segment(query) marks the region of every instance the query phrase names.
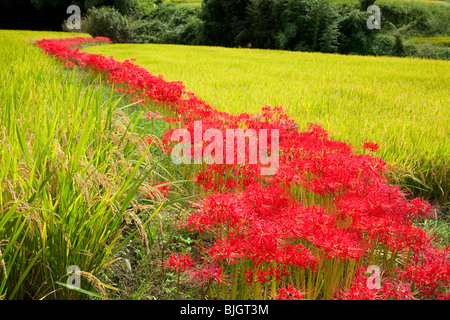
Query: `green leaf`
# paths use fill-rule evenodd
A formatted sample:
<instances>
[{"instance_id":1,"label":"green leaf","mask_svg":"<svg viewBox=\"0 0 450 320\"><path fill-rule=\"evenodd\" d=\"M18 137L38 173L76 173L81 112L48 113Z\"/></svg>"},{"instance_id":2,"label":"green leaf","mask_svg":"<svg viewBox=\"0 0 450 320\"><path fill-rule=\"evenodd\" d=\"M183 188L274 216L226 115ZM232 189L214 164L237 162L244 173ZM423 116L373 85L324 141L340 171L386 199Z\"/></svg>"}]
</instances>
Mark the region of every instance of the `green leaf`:
<instances>
[{"instance_id":1,"label":"green leaf","mask_svg":"<svg viewBox=\"0 0 450 320\"><path fill-rule=\"evenodd\" d=\"M57 281L56 283L67 288L71 290L74 290L81 293L98 298L101 298L101 295L95 292L88 291L83 289L72 286L65 283L59 282Z\"/></svg>"}]
</instances>

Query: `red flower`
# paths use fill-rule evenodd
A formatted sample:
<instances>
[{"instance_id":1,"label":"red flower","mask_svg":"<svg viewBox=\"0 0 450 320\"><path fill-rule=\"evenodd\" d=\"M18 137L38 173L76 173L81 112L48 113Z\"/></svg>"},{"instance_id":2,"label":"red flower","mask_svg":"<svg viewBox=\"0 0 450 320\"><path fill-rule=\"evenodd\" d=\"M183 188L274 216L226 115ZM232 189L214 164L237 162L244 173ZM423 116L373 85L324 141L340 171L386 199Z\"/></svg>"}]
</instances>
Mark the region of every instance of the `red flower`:
<instances>
[{"instance_id":1,"label":"red flower","mask_svg":"<svg viewBox=\"0 0 450 320\"><path fill-rule=\"evenodd\" d=\"M290 285L286 288L280 288L278 289L278 293L275 297L276 300L303 300L305 295L309 292L301 291L297 289L291 285Z\"/></svg>"},{"instance_id":2,"label":"red flower","mask_svg":"<svg viewBox=\"0 0 450 320\"><path fill-rule=\"evenodd\" d=\"M162 265L163 269L168 269L177 273L182 272L189 270L193 267L194 263L190 258L188 253L184 254L180 253L176 254L171 254L168 260Z\"/></svg>"},{"instance_id":3,"label":"red flower","mask_svg":"<svg viewBox=\"0 0 450 320\"><path fill-rule=\"evenodd\" d=\"M364 150L365 149L368 149L373 152L376 152L379 148L378 144L371 142L365 142L363 145Z\"/></svg>"},{"instance_id":4,"label":"red flower","mask_svg":"<svg viewBox=\"0 0 450 320\"><path fill-rule=\"evenodd\" d=\"M222 269L218 267L211 265L202 265L197 269L193 269L189 271L192 276L191 280L197 280L199 283L199 285L203 285L205 282L216 281L218 286L222 284L222 282L226 281L227 277L222 274Z\"/></svg>"}]
</instances>

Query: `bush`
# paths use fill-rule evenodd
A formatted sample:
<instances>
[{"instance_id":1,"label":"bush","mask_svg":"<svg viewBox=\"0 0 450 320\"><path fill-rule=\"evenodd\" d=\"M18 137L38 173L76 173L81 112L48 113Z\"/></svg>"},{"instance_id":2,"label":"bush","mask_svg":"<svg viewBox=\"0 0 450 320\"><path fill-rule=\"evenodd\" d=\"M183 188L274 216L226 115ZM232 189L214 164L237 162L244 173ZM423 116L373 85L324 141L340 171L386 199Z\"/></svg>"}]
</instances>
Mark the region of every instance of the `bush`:
<instances>
[{"instance_id":1,"label":"bush","mask_svg":"<svg viewBox=\"0 0 450 320\"><path fill-rule=\"evenodd\" d=\"M393 52L393 41L391 36L382 34L383 35L377 35L374 39L372 43L372 54L376 55L377 56L391 56Z\"/></svg>"},{"instance_id":2,"label":"bush","mask_svg":"<svg viewBox=\"0 0 450 320\"><path fill-rule=\"evenodd\" d=\"M100 8L95 8L89 9L87 16L84 22L85 28L87 33L94 37L101 36L108 37L114 42L118 43L129 42L130 36L127 19L117 10L113 8L109 7L102 7Z\"/></svg>"},{"instance_id":3,"label":"bush","mask_svg":"<svg viewBox=\"0 0 450 320\"><path fill-rule=\"evenodd\" d=\"M174 28L170 28L165 39L164 40L170 43L174 42L179 44L192 45L197 45L201 44L201 39L202 21L197 17L193 15L189 16L189 14L184 21L180 24L174 25Z\"/></svg>"},{"instance_id":4,"label":"bush","mask_svg":"<svg viewBox=\"0 0 450 320\"><path fill-rule=\"evenodd\" d=\"M450 48L433 44L429 42L417 43L409 42L404 45L404 52L406 56L421 58L427 59L431 59L450 60Z\"/></svg>"},{"instance_id":5,"label":"bush","mask_svg":"<svg viewBox=\"0 0 450 320\"><path fill-rule=\"evenodd\" d=\"M160 8L154 11L145 19L131 21L129 26L131 42L138 43L166 43L177 44L196 45L201 44L202 26L202 22L198 16L199 11L197 8L185 7L177 7L171 4L163 4Z\"/></svg>"},{"instance_id":6,"label":"bush","mask_svg":"<svg viewBox=\"0 0 450 320\"><path fill-rule=\"evenodd\" d=\"M371 45L373 37L376 35L377 31L368 29L367 26L367 22L368 14L358 10L354 10L342 17L339 23L339 52L343 54L359 54L364 55L372 52Z\"/></svg>"},{"instance_id":7,"label":"bush","mask_svg":"<svg viewBox=\"0 0 450 320\"><path fill-rule=\"evenodd\" d=\"M166 28L167 28L166 24L159 20L149 20L145 21L141 20L130 21L129 27L130 33L130 41L134 43L161 43L161 34L164 33Z\"/></svg>"},{"instance_id":8,"label":"bush","mask_svg":"<svg viewBox=\"0 0 450 320\"><path fill-rule=\"evenodd\" d=\"M147 18L155 12L158 8L158 7L154 5L157 3L147 0L136 0L132 15L137 18L139 19L143 19Z\"/></svg>"},{"instance_id":9,"label":"bush","mask_svg":"<svg viewBox=\"0 0 450 320\"><path fill-rule=\"evenodd\" d=\"M412 28L409 30L416 36L431 36L446 35L450 34L450 25L448 17L450 14L450 7L444 5L420 3L414 3L407 2L403 3L393 4L389 3L383 4L384 3L376 4L379 6L382 13L382 21L388 21L399 27L405 25L411 24Z\"/></svg>"}]
</instances>

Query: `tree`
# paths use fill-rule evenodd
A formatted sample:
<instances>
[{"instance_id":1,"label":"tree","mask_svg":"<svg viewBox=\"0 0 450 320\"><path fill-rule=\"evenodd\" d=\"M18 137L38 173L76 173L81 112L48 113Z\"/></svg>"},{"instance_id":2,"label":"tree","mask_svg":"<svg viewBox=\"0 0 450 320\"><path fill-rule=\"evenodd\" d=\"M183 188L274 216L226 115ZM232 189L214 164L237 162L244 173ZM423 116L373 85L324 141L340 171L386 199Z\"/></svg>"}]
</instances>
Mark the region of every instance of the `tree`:
<instances>
[{"instance_id":1,"label":"tree","mask_svg":"<svg viewBox=\"0 0 450 320\"><path fill-rule=\"evenodd\" d=\"M250 33L255 47L275 49L298 50L311 51L334 52L337 50L338 27L337 29L338 17L332 6L328 0L252 0L248 8L248 14Z\"/></svg>"},{"instance_id":2,"label":"tree","mask_svg":"<svg viewBox=\"0 0 450 320\"><path fill-rule=\"evenodd\" d=\"M310 37L311 47L312 51L331 52L335 52L337 49L338 39L338 16L330 4L329 0L307 0L307 11L306 15L307 29L309 32L308 36Z\"/></svg>"},{"instance_id":3,"label":"tree","mask_svg":"<svg viewBox=\"0 0 450 320\"><path fill-rule=\"evenodd\" d=\"M279 14L276 9L278 0L251 0L247 8L249 31L252 46L259 48L268 48L272 49L275 48L274 34L278 31L276 25L278 20Z\"/></svg>"},{"instance_id":4,"label":"tree","mask_svg":"<svg viewBox=\"0 0 450 320\"><path fill-rule=\"evenodd\" d=\"M367 28L367 14L358 10L354 10L343 16L339 22L339 52L345 54L360 54L362 55L371 53L371 46L372 40L376 33Z\"/></svg>"}]
</instances>

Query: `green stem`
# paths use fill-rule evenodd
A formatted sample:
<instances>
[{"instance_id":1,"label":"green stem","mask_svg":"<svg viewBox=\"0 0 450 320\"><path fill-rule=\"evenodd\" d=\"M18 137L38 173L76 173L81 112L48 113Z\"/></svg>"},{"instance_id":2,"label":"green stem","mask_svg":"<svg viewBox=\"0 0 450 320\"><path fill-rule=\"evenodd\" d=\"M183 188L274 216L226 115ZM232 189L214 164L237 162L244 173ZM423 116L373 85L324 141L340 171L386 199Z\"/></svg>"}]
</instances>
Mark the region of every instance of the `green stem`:
<instances>
[{"instance_id":1,"label":"green stem","mask_svg":"<svg viewBox=\"0 0 450 320\"><path fill-rule=\"evenodd\" d=\"M179 291L180 277L180 272L178 272L177 283L177 300L179 300Z\"/></svg>"}]
</instances>

